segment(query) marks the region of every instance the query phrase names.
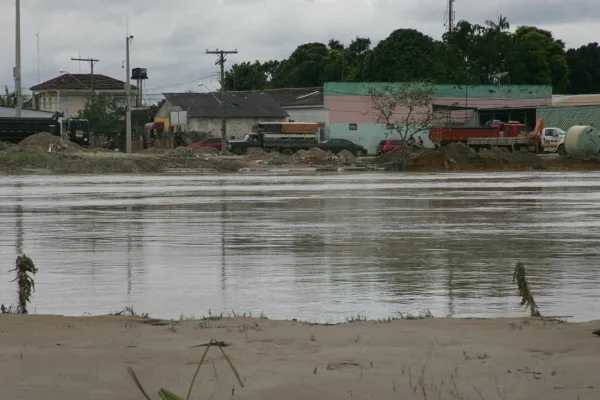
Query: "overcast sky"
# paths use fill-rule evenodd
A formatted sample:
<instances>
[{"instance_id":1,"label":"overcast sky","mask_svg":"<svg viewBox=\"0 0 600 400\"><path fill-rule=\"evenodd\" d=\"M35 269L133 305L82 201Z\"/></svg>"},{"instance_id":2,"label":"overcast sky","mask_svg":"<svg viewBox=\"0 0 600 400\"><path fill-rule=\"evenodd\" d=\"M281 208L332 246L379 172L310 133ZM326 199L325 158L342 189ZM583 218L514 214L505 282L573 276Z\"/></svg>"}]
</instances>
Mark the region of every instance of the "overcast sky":
<instances>
[{"instance_id":1,"label":"overcast sky","mask_svg":"<svg viewBox=\"0 0 600 400\"><path fill-rule=\"evenodd\" d=\"M347 44L357 36L370 37L375 44L398 28L415 28L439 40L444 31L444 16L447 6L447 0L116 0L22 0L21 10L23 87L28 88L38 83L38 65L36 33L39 32L39 73L41 82L53 78L63 69L73 73L89 73L89 64L70 61L71 57L91 57L100 59L94 72L125 80L125 70L121 68L125 57L126 15L129 21L129 33L134 36L131 49L132 67L146 67L150 78L146 83L147 93L158 95L164 91L207 90L196 85L201 82L212 88L217 88L215 56L205 54L206 49L237 49L240 54L228 56L228 65L237 62L286 58L300 44L317 41L326 43L332 37ZM455 0L456 21L463 19L478 23L488 19L496 20L498 13L507 16L513 28L522 24L534 25L550 30L570 47L577 47L600 39L600 0ZM0 0L2 8L0 29L3 39L0 48L4 57L0 58L0 84L6 84L11 90L15 87L12 72L14 64L15 0Z\"/></svg>"}]
</instances>

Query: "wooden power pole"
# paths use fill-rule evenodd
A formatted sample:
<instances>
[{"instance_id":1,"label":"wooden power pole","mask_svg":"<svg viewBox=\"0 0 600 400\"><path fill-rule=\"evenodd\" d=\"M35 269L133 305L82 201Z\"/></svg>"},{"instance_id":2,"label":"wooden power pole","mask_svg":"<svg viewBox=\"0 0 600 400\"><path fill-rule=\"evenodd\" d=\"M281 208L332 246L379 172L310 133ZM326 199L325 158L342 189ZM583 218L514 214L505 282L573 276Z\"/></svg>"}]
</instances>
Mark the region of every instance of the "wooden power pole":
<instances>
[{"instance_id":1,"label":"wooden power pole","mask_svg":"<svg viewBox=\"0 0 600 400\"><path fill-rule=\"evenodd\" d=\"M224 65L226 61L225 56L227 54L236 54L239 52L237 50L229 51L221 50L217 50L211 51L207 50L205 54L217 54L219 57L216 63L220 65L220 71L221 93L221 115L222 125L221 129L222 137L222 149L221 153L225 155L227 151L226 124L226 113L225 90L225 74Z\"/></svg>"},{"instance_id":2,"label":"wooden power pole","mask_svg":"<svg viewBox=\"0 0 600 400\"><path fill-rule=\"evenodd\" d=\"M73 58L72 56L71 60L74 61L84 61L89 63L90 64L91 72L91 77L90 90L93 94L94 86L94 65L99 61L98 59L88 58Z\"/></svg>"}]
</instances>

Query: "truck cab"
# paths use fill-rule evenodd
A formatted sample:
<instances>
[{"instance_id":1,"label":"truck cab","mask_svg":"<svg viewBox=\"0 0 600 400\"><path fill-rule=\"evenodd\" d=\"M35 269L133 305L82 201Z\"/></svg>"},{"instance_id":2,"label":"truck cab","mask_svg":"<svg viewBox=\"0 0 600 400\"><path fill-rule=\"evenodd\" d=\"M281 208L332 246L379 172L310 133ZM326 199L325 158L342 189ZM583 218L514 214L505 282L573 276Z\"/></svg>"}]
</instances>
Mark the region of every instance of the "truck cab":
<instances>
[{"instance_id":1,"label":"truck cab","mask_svg":"<svg viewBox=\"0 0 600 400\"><path fill-rule=\"evenodd\" d=\"M246 134L245 134L243 138L239 140L230 140L228 143L228 151L236 155L242 155L247 153L249 148L259 148L264 147L264 134L260 133L251 132Z\"/></svg>"}]
</instances>

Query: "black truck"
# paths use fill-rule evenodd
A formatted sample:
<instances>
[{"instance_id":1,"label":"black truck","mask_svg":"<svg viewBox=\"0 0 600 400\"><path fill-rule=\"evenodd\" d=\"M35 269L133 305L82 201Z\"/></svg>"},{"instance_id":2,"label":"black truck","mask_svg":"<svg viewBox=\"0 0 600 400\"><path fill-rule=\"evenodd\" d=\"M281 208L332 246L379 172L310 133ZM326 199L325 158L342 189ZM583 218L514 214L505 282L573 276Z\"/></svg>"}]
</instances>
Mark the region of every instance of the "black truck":
<instances>
[{"instance_id":1,"label":"black truck","mask_svg":"<svg viewBox=\"0 0 600 400\"><path fill-rule=\"evenodd\" d=\"M0 117L0 141L13 143L17 143L34 134L43 132L47 132L58 137L64 137L84 147L89 147L89 123L86 119L78 118L66 118L60 113L56 113L51 117Z\"/></svg>"},{"instance_id":2,"label":"black truck","mask_svg":"<svg viewBox=\"0 0 600 400\"><path fill-rule=\"evenodd\" d=\"M246 134L242 140L230 140L228 143L228 151L236 155L240 155L247 154L249 148L263 148L266 152L275 151L288 155L292 155L299 150L306 150L318 146L318 125L314 123L290 122L262 122L254 126L253 132Z\"/></svg>"}]
</instances>

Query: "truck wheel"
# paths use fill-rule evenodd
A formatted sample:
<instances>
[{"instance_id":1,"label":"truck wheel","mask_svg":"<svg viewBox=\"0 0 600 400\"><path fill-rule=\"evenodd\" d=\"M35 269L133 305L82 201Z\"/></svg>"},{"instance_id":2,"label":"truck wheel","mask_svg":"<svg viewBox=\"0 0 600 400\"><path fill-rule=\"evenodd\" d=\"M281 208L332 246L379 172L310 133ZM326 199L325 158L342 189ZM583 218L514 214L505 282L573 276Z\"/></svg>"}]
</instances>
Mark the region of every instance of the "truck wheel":
<instances>
[{"instance_id":1,"label":"truck wheel","mask_svg":"<svg viewBox=\"0 0 600 400\"><path fill-rule=\"evenodd\" d=\"M559 155L563 156L567 155L567 153L564 145L560 145L557 150L557 151Z\"/></svg>"},{"instance_id":2,"label":"truck wheel","mask_svg":"<svg viewBox=\"0 0 600 400\"><path fill-rule=\"evenodd\" d=\"M281 154L288 156L292 156L295 152L294 150L289 148L286 148L281 150Z\"/></svg>"},{"instance_id":3,"label":"truck wheel","mask_svg":"<svg viewBox=\"0 0 600 400\"><path fill-rule=\"evenodd\" d=\"M233 149L232 153L235 155L243 155L244 153L243 149L239 148L234 148L236 149Z\"/></svg>"}]
</instances>

